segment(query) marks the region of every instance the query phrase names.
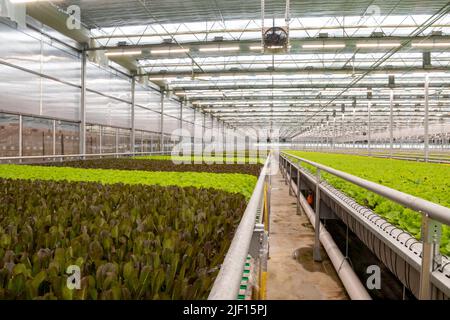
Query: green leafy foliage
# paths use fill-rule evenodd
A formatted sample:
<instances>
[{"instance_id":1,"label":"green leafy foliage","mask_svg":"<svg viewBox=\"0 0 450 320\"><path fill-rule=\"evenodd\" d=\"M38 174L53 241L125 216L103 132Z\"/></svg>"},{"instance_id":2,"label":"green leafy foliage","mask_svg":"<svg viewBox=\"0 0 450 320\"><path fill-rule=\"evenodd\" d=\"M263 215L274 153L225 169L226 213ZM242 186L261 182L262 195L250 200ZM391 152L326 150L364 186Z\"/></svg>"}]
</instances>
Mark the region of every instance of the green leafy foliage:
<instances>
[{"instance_id":1,"label":"green leafy foliage","mask_svg":"<svg viewBox=\"0 0 450 320\"><path fill-rule=\"evenodd\" d=\"M198 172L221 173L239 173L253 175L258 177L263 166L255 164L235 164L231 165L223 164L176 164L170 160L120 159L96 159L94 160L56 162L47 164L48 166L80 168L97 169L137 170L144 171L178 172Z\"/></svg>"},{"instance_id":2,"label":"green leafy foliage","mask_svg":"<svg viewBox=\"0 0 450 320\"><path fill-rule=\"evenodd\" d=\"M206 189L118 184L106 185L90 182L37 181L0 179L0 299L93 299L206 299L230 244L234 232L246 207L245 196L212 189ZM68 290L66 268L74 264L81 268L81 290Z\"/></svg>"},{"instance_id":3,"label":"green leafy foliage","mask_svg":"<svg viewBox=\"0 0 450 320\"><path fill-rule=\"evenodd\" d=\"M233 193L239 193L244 195L248 199L250 198L257 181L255 176L245 174L231 173L179 172L162 172L119 170L95 169L87 169L62 167L29 166L21 165L0 165L0 178L11 179L47 180L62 181L75 181L98 182L105 184L113 184L120 183L133 184L188 187L211 188L222 190Z\"/></svg>"},{"instance_id":4,"label":"green leafy foliage","mask_svg":"<svg viewBox=\"0 0 450 320\"><path fill-rule=\"evenodd\" d=\"M373 158L361 156L297 151L289 151L287 153L326 165L331 167L374 182L445 206L450 208L450 166L442 164L422 163L409 161ZM382 197L327 173L323 173L323 178L335 187L353 198L360 204L370 208L393 224L407 231L420 240L421 216L417 213ZM450 256L450 227L444 225L441 243L441 252ZM302 165L315 174L315 168L302 162Z\"/></svg>"}]
</instances>

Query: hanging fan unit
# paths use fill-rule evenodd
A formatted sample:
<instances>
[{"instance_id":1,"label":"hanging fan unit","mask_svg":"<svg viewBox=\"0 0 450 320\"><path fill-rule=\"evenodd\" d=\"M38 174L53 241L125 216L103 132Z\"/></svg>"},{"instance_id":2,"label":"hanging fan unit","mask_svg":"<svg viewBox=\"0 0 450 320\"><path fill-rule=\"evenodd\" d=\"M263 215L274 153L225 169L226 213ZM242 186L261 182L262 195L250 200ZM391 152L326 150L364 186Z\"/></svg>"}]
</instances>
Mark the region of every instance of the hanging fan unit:
<instances>
[{"instance_id":1,"label":"hanging fan unit","mask_svg":"<svg viewBox=\"0 0 450 320\"><path fill-rule=\"evenodd\" d=\"M263 30L263 37L264 51L275 52L287 52L289 47L289 33L287 28L277 27L273 27Z\"/></svg>"}]
</instances>

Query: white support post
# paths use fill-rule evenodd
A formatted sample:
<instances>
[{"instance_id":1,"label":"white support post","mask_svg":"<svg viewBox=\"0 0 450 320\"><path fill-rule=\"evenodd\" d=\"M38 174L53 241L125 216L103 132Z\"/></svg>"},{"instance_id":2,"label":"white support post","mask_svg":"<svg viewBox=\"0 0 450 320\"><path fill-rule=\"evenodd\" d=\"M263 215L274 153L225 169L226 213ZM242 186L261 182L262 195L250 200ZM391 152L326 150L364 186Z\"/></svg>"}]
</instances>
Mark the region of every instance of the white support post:
<instances>
[{"instance_id":1,"label":"white support post","mask_svg":"<svg viewBox=\"0 0 450 320\"><path fill-rule=\"evenodd\" d=\"M394 123L393 122L393 111L394 97L394 93L393 89L390 89L390 115L389 128L390 146L390 150L389 154L391 159L393 156L394 146L393 127Z\"/></svg>"},{"instance_id":2,"label":"white support post","mask_svg":"<svg viewBox=\"0 0 450 320\"><path fill-rule=\"evenodd\" d=\"M371 102L369 99L368 104L368 154L370 157L371 153Z\"/></svg>"},{"instance_id":3,"label":"white support post","mask_svg":"<svg viewBox=\"0 0 450 320\"><path fill-rule=\"evenodd\" d=\"M322 261L321 255L320 232L320 191L321 175L321 171L318 167L317 170L316 176L315 205L315 237L313 253L313 257L314 261L318 262Z\"/></svg>"},{"instance_id":4,"label":"white support post","mask_svg":"<svg viewBox=\"0 0 450 320\"><path fill-rule=\"evenodd\" d=\"M164 152L164 107L165 91L161 91L161 99L160 104L161 102L161 107L160 112L161 110L160 125L160 152Z\"/></svg>"},{"instance_id":5,"label":"white support post","mask_svg":"<svg viewBox=\"0 0 450 320\"><path fill-rule=\"evenodd\" d=\"M21 115L19 115L19 157L23 157L23 116ZM18 161L21 162L22 162L22 160Z\"/></svg>"},{"instance_id":6,"label":"white support post","mask_svg":"<svg viewBox=\"0 0 450 320\"><path fill-rule=\"evenodd\" d=\"M81 82L80 113L80 155L86 155L86 74L87 54L85 46L82 51L82 55L81 64L82 62L81 71Z\"/></svg>"},{"instance_id":7,"label":"white support post","mask_svg":"<svg viewBox=\"0 0 450 320\"><path fill-rule=\"evenodd\" d=\"M115 133L115 148L116 158L118 158L119 148L119 130L120 129L116 128Z\"/></svg>"},{"instance_id":8,"label":"white support post","mask_svg":"<svg viewBox=\"0 0 450 320\"><path fill-rule=\"evenodd\" d=\"M424 157L426 162L428 162L429 158L429 77L428 73L425 77L425 93L424 91L425 99L425 106L424 125Z\"/></svg>"},{"instance_id":9,"label":"white support post","mask_svg":"<svg viewBox=\"0 0 450 320\"><path fill-rule=\"evenodd\" d=\"M334 117L333 124L334 128L333 129L333 136L332 149L335 150L336 140L336 117Z\"/></svg>"},{"instance_id":10,"label":"white support post","mask_svg":"<svg viewBox=\"0 0 450 320\"><path fill-rule=\"evenodd\" d=\"M53 134L52 139L53 137L52 142L52 154L55 155L56 155L56 120L53 120L52 123L52 128Z\"/></svg>"},{"instance_id":11,"label":"white support post","mask_svg":"<svg viewBox=\"0 0 450 320\"><path fill-rule=\"evenodd\" d=\"M422 214L422 228L421 232L422 236L422 242L423 246L421 263L419 300L430 300L432 296L431 273L435 270L435 266L442 264L442 260L440 254L440 244L442 233L442 224L431 219L427 214Z\"/></svg>"},{"instance_id":12,"label":"white support post","mask_svg":"<svg viewBox=\"0 0 450 320\"><path fill-rule=\"evenodd\" d=\"M136 138L135 125L135 91L136 81L135 76L132 77L131 86L131 151L134 156L135 152L135 143Z\"/></svg>"}]
</instances>

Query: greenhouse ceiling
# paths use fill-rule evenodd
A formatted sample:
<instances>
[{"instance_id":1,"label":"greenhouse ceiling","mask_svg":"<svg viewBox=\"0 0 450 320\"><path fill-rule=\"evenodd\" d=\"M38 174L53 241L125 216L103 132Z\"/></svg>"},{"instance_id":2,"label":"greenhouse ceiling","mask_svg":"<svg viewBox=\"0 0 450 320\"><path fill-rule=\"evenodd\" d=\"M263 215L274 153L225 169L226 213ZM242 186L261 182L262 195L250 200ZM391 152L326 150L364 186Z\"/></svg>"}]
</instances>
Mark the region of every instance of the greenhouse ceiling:
<instances>
[{"instance_id":1,"label":"greenhouse ceiling","mask_svg":"<svg viewBox=\"0 0 450 320\"><path fill-rule=\"evenodd\" d=\"M77 32L58 30L78 40L88 38L90 55L109 59L123 66L141 78L145 78L182 100L219 118L229 124L238 127L281 127L283 136L292 137L338 121L346 128L358 128L362 133L367 125L369 108L374 130L385 131L392 113L397 128L422 125L424 118L424 104L427 96L430 110L429 122L439 124L450 120L450 4L446 1L298 1L265 0L263 9L261 1L207 0L179 1L170 0L134 1L105 0L93 1L51 1L51 6L45 3L28 3L30 15L54 27L58 25L55 17L43 13L42 9L55 9L62 13L71 5L78 5L81 10L81 19L84 29ZM262 48L262 27L283 26L289 29L289 46L286 52L265 52ZM424 87L427 81L429 89L426 96Z\"/></svg>"}]
</instances>

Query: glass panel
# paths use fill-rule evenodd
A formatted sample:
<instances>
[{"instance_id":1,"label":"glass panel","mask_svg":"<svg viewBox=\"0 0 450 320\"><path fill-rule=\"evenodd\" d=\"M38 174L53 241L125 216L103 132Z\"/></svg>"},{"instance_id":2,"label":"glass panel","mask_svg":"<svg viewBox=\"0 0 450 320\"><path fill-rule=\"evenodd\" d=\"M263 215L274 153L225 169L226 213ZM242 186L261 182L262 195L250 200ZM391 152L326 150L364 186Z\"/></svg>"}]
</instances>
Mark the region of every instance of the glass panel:
<instances>
[{"instance_id":1,"label":"glass panel","mask_svg":"<svg viewBox=\"0 0 450 320\"><path fill-rule=\"evenodd\" d=\"M62 121L56 121L56 140L55 149L57 155L68 155L79 154L80 142L80 132L79 125L74 123Z\"/></svg>"},{"instance_id":2,"label":"glass panel","mask_svg":"<svg viewBox=\"0 0 450 320\"><path fill-rule=\"evenodd\" d=\"M131 152L131 130L121 129L119 129L118 134L118 152L121 153L127 153Z\"/></svg>"},{"instance_id":3,"label":"glass panel","mask_svg":"<svg viewBox=\"0 0 450 320\"><path fill-rule=\"evenodd\" d=\"M100 149L101 131L101 126L95 125L87 125L86 128L86 153L89 154L99 154L101 153Z\"/></svg>"},{"instance_id":4,"label":"glass panel","mask_svg":"<svg viewBox=\"0 0 450 320\"><path fill-rule=\"evenodd\" d=\"M102 142L101 153L115 153L116 151L116 130L118 129L107 127L102 127Z\"/></svg>"},{"instance_id":5,"label":"glass panel","mask_svg":"<svg viewBox=\"0 0 450 320\"><path fill-rule=\"evenodd\" d=\"M143 135L143 152L152 152L152 134L147 132L144 132Z\"/></svg>"},{"instance_id":6,"label":"glass panel","mask_svg":"<svg viewBox=\"0 0 450 320\"><path fill-rule=\"evenodd\" d=\"M152 134L152 151L155 152L160 152L161 150L161 136L158 134Z\"/></svg>"},{"instance_id":7,"label":"glass panel","mask_svg":"<svg viewBox=\"0 0 450 320\"><path fill-rule=\"evenodd\" d=\"M23 156L30 156L53 155L53 120L46 119L34 117L23 117Z\"/></svg>"},{"instance_id":8,"label":"glass panel","mask_svg":"<svg viewBox=\"0 0 450 320\"><path fill-rule=\"evenodd\" d=\"M0 113L0 157L8 157L19 156L19 116L2 113Z\"/></svg>"},{"instance_id":9,"label":"glass panel","mask_svg":"<svg viewBox=\"0 0 450 320\"><path fill-rule=\"evenodd\" d=\"M142 142L143 132L139 131L135 131L135 137L134 148L134 152L143 152L143 144Z\"/></svg>"}]
</instances>

